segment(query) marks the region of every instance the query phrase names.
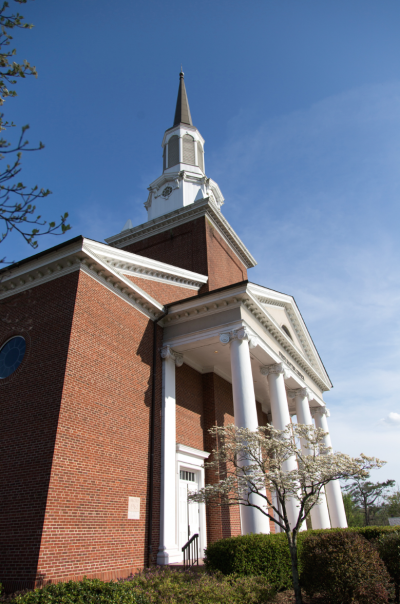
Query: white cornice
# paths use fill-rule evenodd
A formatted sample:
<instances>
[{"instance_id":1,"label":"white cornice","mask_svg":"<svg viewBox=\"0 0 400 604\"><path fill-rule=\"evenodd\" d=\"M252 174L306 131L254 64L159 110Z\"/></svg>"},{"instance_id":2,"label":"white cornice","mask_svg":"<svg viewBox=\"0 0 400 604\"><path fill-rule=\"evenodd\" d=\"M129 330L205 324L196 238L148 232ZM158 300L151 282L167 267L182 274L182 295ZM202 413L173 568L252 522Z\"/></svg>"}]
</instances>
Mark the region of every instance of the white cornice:
<instances>
[{"instance_id":1,"label":"white cornice","mask_svg":"<svg viewBox=\"0 0 400 604\"><path fill-rule=\"evenodd\" d=\"M78 241L61 247L48 253L24 262L20 265L11 266L8 270L2 273L0 285L0 299L4 299L47 282L61 277L77 270L83 271L116 295L148 317L154 319L164 312L164 306L137 285L124 276L106 262L99 253L102 249L107 250L108 246L83 238Z\"/></svg>"},{"instance_id":2,"label":"white cornice","mask_svg":"<svg viewBox=\"0 0 400 604\"><path fill-rule=\"evenodd\" d=\"M191 456L192 457L196 457L203 460L209 457L210 453L200 450L194 448L189 446L178 443L176 445L176 452L183 453Z\"/></svg>"},{"instance_id":3,"label":"white cornice","mask_svg":"<svg viewBox=\"0 0 400 604\"><path fill-rule=\"evenodd\" d=\"M185 288L198 290L208 281L208 277L203 275L135 254L96 242L90 244L91 249L95 252L97 256L103 260L121 274L136 276L145 279L164 283Z\"/></svg>"},{"instance_id":4,"label":"white cornice","mask_svg":"<svg viewBox=\"0 0 400 604\"><path fill-rule=\"evenodd\" d=\"M202 296L197 299L193 299L176 303L170 306L168 315L163 320L163 325L172 325L189 321L206 314L222 313L230 308L241 306L247 310L279 345L287 354L318 386L323 391L329 390L332 386L329 378L322 364L313 366L300 348L288 337L259 300L255 294L253 284L243 284L243 285L219 292L211 293L206 296ZM314 346L315 356L319 358Z\"/></svg>"},{"instance_id":5,"label":"white cornice","mask_svg":"<svg viewBox=\"0 0 400 604\"><path fill-rule=\"evenodd\" d=\"M206 216L247 268L251 268L257 264L254 258L234 231L220 211L215 203L207 197L194 203L154 219L143 224L108 238L106 240L110 245L119 248L135 243L151 236L165 231L171 228L190 221L202 216Z\"/></svg>"},{"instance_id":6,"label":"white cornice","mask_svg":"<svg viewBox=\"0 0 400 604\"><path fill-rule=\"evenodd\" d=\"M261 304L277 306L284 308L291 322L293 328L306 356L313 367L330 382L329 377L325 369L299 310L295 301L292 296L271 290L255 284L249 284L249 289ZM275 324L278 328L285 340L289 339L278 324ZM291 344L297 348L293 342Z\"/></svg>"}]
</instances>

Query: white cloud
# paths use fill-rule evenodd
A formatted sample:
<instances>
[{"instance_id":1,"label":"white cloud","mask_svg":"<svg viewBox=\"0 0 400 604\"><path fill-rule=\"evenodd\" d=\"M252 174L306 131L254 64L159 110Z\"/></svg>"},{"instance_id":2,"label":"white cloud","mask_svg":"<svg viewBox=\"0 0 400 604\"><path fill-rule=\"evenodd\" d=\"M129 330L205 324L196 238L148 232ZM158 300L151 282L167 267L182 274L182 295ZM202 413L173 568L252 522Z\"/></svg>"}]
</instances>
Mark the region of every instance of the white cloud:
<instances>
[{"instance_id":1,"label":"white cloud","mask_svg":"<svg viewBox=\"0 0 400 604\"><path fill-rule=\"evenodd\" d=\"M389 426L400 427L400 414L399 414L395 412L390 412L386 417L381 419L380 422L381 423Z\"/></svg>"}]
</instances>

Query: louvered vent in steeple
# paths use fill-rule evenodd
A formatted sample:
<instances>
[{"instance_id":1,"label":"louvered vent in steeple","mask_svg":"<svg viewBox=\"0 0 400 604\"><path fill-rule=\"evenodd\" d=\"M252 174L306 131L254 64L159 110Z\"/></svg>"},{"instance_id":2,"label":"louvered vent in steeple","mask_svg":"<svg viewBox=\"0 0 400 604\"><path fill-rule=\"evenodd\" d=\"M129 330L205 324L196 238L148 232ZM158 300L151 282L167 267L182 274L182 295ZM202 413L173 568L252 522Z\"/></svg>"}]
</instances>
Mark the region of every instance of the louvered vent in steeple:
<instances>
[{"instance_id":1,"label":"louvered vent in steeple","mask_svg":"<svg viewBox=\"0 0 400 604\"><path fill-rule=\"evenodd\" d=\"M168 145L168 168L170 168L178 164L179 164L179 137L175 135L170 138Z\"/></svg>"},{"instance_id":2,"label":"louvered vent in steeple","mask_svg":"<svg viewBox=\"0 0 400 604\"><path fill-rule=\"evenodd\" d=\"M195 142L193 137L187 134L183 136L183 163L186 164L195 165Z\"/></svg>"}]
</instances>

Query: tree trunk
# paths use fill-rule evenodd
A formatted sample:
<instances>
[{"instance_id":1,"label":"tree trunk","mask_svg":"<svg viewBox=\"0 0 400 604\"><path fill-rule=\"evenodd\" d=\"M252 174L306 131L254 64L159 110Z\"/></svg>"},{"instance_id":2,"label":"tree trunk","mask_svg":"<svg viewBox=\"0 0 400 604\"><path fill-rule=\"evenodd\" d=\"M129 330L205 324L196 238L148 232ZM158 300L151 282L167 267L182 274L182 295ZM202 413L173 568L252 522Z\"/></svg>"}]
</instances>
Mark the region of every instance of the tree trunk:
<instances>
[{"instance_id":1,"label":"tree trunk","mask_svg":"<svg viewBox=\"0 0 400 604\"><path fill-rule=\"evenodd\" d=\"M291 557L292 577L293 588L295 593L295 604L302 604L302 599L300 583L299 578L298 566L297 547L297 535L289 535L288 533L287 537L288 537L290 553Z\"/></svg>"}]
</instances>

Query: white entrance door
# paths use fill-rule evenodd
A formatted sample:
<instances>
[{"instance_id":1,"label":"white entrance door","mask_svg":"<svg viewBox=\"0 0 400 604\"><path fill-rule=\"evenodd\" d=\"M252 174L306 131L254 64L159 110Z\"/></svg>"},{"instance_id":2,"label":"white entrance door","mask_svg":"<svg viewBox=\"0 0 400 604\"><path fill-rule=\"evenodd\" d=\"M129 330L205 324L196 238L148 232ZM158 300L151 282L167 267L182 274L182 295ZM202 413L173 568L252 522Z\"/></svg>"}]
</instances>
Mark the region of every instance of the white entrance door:
<instances>
[{"instance_id":1,"label":"white entrance door","mask_svg":"<svg viewBox=\"0 0 400 604\"><path fill-rule=\"evenodd\" d=\"M200 507L198 503L188 503L188 493L198 490L198 475L194 472L180 469L179 490L179 549L181 549L193 535L197 533L200 534ZM199 552L200 550L200 542L199 544Z\"/></svg>"}]
</instances>

